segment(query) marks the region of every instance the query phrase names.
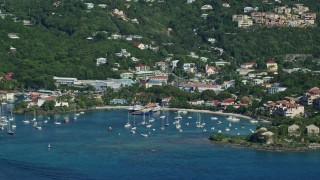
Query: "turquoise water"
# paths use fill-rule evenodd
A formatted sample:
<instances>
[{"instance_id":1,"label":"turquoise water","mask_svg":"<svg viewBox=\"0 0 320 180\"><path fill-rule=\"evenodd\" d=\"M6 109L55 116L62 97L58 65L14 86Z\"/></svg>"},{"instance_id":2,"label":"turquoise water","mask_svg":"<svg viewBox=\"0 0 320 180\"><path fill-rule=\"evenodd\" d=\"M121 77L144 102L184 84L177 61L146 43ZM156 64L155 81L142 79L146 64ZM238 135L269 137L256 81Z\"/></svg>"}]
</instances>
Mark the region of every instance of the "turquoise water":
<instances>
[{"instance_id":1,"label":"turquoise water","mask_svg":"<svg viewBox=\"0 0 320 180\"><path fill-rule=\"evenodd\" d=\"M160 130L162 123L159 117L160 113L151 115L155 120L151 129L139 124L144 116L135 116L137 127L136 134L132 134L129 129L123 128L127 120L127 110L105 110L101 111L90 112L80 115L76 121L71 120L73 116L69 114L70 124L53 125L54 119L63 119L66 115L51 117L50 121L42 126L42 130L37 130L30 124L23 124L24 116L16 116L17 127L15 135L10 136L3 130L0 135L0 179L255 179L259 178L264 179L317 179L317 175L320 165L319 152L292 153L259 151L243 148L235 148L210 143L207 139L210 134L219 130L233 135L250 133L250 129L255 129L256 124L252 124L248 121L243 119L237 123L231 123L222 116L209 114L201 114L201 120L206 123L205 128L207 132L195 127L197 113L189 113L182 116L182 132L178 131L172 123L174 118L177 114L169 111L169 125L164 131ZM149 134L149 138L141 137L141 133ZM37 119L41 121L45 118L38 115ZM212 116L218 117L218 120L210 120ZM226 127L230 128L229 132L224 131ZM130 116L131 124L134 118ZM108 131L109 126L114 130ZM50 142L51 148L47 148ZM189 126L185 125L189 121ZM218 125L218 121L222 122Z\"/></svg>"}]
</instances>

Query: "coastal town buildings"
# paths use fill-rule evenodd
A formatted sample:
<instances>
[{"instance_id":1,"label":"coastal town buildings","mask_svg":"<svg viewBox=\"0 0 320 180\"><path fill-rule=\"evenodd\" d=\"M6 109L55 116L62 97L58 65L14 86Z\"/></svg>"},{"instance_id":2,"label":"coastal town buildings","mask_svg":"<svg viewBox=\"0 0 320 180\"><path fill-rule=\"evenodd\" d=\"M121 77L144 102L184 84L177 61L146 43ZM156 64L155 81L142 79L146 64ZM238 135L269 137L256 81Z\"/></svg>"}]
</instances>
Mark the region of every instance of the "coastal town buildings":
<instances>
[{"instance_id":1,"label":"coastal town buildings","mask_svg":"<svg viewBox=\"0 0 320 180\"><path fill-rule=\"evenodd\" d=\"M301 4L296 4L291 7L285 6L279 6L275 7L273 11L267 12L258 12L259 8L247 7L244 8L244 14L238 14L232 16L232 20L238 23L238 28L246 28L255 25L264 26L268 26L291 27L303 27L314 26L316 22L316 13L310 13L309 8Z\"/></svg>"},{"instance_id":2,"label":"coastal town buildings","mask_svg":"<svg viewBox=\"0 0 320 180\"><path fill-rule=\"evenodd\" d=\"M304 106L297 104L291 103L286 100L281 100L283 101L276 101L275 103L271 103L265 106L270 110L270 114L272 114L287 117L294 118L292 117L300 116L304 115Z\"/></svg>"}]
</instances>

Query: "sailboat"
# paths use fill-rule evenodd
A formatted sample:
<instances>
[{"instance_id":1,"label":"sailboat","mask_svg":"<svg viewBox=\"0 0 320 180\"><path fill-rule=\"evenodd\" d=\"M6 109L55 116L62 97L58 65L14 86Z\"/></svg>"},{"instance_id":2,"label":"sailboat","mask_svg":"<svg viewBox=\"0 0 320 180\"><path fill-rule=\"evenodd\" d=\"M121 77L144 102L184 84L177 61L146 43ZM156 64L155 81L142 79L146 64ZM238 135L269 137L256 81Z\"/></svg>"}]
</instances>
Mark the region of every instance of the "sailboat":
<instances>
[{"instance_id":1,"label":"sailboat","mask_svg":"<svg viewBox=\"0 0 320 180\"><path fill-rule=\"evenodd\" d=\"M150 119L150 115L149 113L149 117L148 124L146 126L147 128L151 128L152 127L151 122L155 121Z\"/></svg>"},{"instance_id":2,"label":"sailboat","mask_svg":"<svg viewBox=\"0 0 320 180\"><path fill-rule=\"evenodd\" d=\"M166 118L166 122L165 126L169 126L169 120L168 119L169 115L167 111Z\"/></svg>"},{"instance_id":3,"label":"sailboat","mask_svg":"<svg viewBox=\"0 0 320 180\"><path fill-rule=\"evenodd\" d=\"M9 118L9 121L14 121L14 118L12 114L12 107L11 109L11 114Z\"/></svg>"},{"instance_id":4,"label":"sailboat","mask_svg":"<svg viewBox=\"0 0 320 180\"><path fill-rule=\"evenodd\" d=\"M15 129L17 127L15 122L15 118L13 118L13 122L12 129Z\"/></svg>"},{"instance_id":5,"label":"sailboat","mask_svg":"<svg viewBox=\"0 0 320 180\"><path fill-rule=\"evenodd\" d=\"M162 117L161 121L162 119L162 123L161 130L164 130L164 119Z\"/></svg>"},{"instance_id":6,"label":"sailboat","mask_svg":"<svg viewBox=\"0 0 320 180\"><path fill-rule=\"evenodd\" d=\"M61 125L61 122L56 120L58 119L55 117L55 121L54 124L57 125Z\"/></svg>"},{"instance_id":7,"label":"sailboat","mask_svg":"<svg viewBox=\"0 0 320 180\"><path fill-rule=\"evenodd\" d=\"M10 120L7 125L8 130L7 131L8 134L10 135L14 135L14 131L12 130L10 124Z\"/></svg>"},{"instance_id":8,"label":"sailboat","mask_svg":"<svg viewBox=\"0 0 320 180\"><path fill-rule=\"evenodd\" d=\"M143 118L143 122L142 120L141 125L145 125L146 124L145 115L144 113Z\"/></svg>"},{"instance_id":9,"label":"sailboat","mask_svg":"<svg viewBox=\"0 0 320 180\"><path fill-rule=\"evenodd\" d=\"M203 124L201 122L201 117L199 113L198 115L198 121L196 123L196 127L199 128L203 128Z\"/></svg>"},{"instance_id":10,"label":"sailboat","mask_svg":"<svg viewBox=\"0 0 320 180\"><path fill-rule=\"evenodd\" d=\"M135 117L134 115L133 126L131 129L131 131L135 131L137 129L135 125Z\"/></svg>"},{"instance_id":11,"label":"sailboat","mask_svg":"<svg viewBox=\"0 0 320 180\"><path fill-rule=\"evenodd\" d=\"M25 115L25 120L24 118L23 123L28 124L31 122L28 120L26 120L26 113Z\"/></svg>"},{"instance_id":12,"label":"sailboat","mask_svg":"<svg viewBox=\"0 0 320 180\"><path fill-rule=\"evenodd\" d=\"M129 119L129 111L128 113L128 120L124 127L126 128L130 128L131 126Z\"/></svg>"},{"instance_id":13,"label":"sailboat","mask_svg":"<svg viewBox=\"0 0 320 180\"><path fill-rule=\"evenodd\" d=\"M34 109L34 116L32 120L32 121L36 121L36 114Z\"/></svg>"}]
</instances>

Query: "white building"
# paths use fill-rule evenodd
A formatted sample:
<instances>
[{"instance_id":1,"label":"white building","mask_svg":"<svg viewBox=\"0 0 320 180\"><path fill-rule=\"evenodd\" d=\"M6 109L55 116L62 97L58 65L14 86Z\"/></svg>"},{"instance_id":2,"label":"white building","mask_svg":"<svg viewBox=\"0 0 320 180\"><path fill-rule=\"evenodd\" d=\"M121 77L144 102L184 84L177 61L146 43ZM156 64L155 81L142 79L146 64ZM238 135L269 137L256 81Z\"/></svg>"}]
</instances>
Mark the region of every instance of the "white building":
<instances>
[{"instance_id":1,"label":"white building","mask_svg":"<svg viewBox=\"0 0 320 180\"><path fill-rule=\"evenodd\" d=\"M268 92L269 94L273 94L284 91L288 88L284 87L279 87L275 86L277 87L270 87L268 88Z\"/></svg>"},{"instance_id":2,"label":"white building","mask_svg":"<svg viewBox=\"0 0 320 180\"><path fill-rule=\"evenodd\" d=\"M106 64L107 59L105 58L101 58L103 57L96 59L96 65L98 66L102 64Z\"/></svg>"},{"instance_id":3,"label":"white building","mask_svg":"<svg viewBox=\"0 0 320 180\"><path fill-rule=\"evenodd\" d=\"M58 77L54 76L53 78L55 82L56 85L59 86L62 84L73 84L77 83L78 79L77 81L77 78L62 77Z\"/></svg>"}]
</instances>

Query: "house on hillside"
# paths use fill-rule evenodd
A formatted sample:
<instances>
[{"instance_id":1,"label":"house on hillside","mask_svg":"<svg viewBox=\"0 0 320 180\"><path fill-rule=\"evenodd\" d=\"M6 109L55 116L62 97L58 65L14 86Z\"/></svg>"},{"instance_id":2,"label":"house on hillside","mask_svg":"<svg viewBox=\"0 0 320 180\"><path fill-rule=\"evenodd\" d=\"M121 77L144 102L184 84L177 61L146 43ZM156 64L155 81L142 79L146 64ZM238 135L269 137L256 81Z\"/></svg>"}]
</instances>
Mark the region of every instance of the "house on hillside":
<instances>
[{"instance_id":1,"label":"house on hillside","mask_svg":"<svg viewBox=\"0 0 320 180\"><path fill-rule=\"evenodd\" d=\"M213 75L218 73L218 71L217 67L213 66L210 66L206 65L205 70L205 71L207 75L208 76Z\"/></svg>"},{"instance_id":2,"label":"house on hillside","mask_svg":"<svg viewBox=\"0 0 320 180\"><path fill-rule=\"evenodd\" d=\"M96 59L96 66L103 65L101 64L106 64L107 59L105 58L101 58L103 57Z\"/></svg>"},{"instance_id":3,"label":"house on hillside","mask_svg":"<svg viewBox=\"0 0 320 180\"><path fill-rule=\"evenodd\" d=\"M136 64L135 68L136 70L136 72L145 71L149 71L150 69L150 67L146 65L142 64Z\"/></svg>"},{"instance_id":4,"label":"house on hillside","mask_svg":"<svg viewBox=\"0 0 320 180\"><path fill-rule=\"evenodd\" d=\"M299 130L300 128L301 127L295 124L294 124L288 127L288 135L291 136L300 136L300 131Z\"/></svg>"},{"instance_id":5,"label":"house on hillside","mask_svg":"<svg viewBox=\"0 0 320 180\"><path fill-rule=\"evenodd\" d=\"M257 67L257 64L254 62L244 62L246 63L242 63L240 66L241 68L246 69L253 69Z\"/></svg>"},{"instance_id":6,"label":"house on hillside","mask_svg":"<svg viewBox=\"0 0 320 180\"><path fill-rule=\"evenodd\" d=\"M14 93L12 92L1 90L0 91L0 100L9 101L13 101L14 99Z\"/></svg>"},{"instance_id":7,"label":"house on hillside","mask_svg":"<svg viewBox=\"0 0 320 180\"><path fill-rule=\"evenodd\" d=\"M301 104L306 105L311 105L313 104L315 100L320 98L320 89L318 87L314 87L312 88L306 92L305 92L303 96L300 100Z\"/></svg>"},{"instance_id":8,"label":"house on hillside","mask_svg":"<svg viewBox=\"0 0 320 180\"><path fill-rule=\"evenodd\" d=\"M312 124L308 126L306 126L306 130L308 135L318 135L319 133L319 127L318 127L313 124Z\"/></svg>"},{"instance_id":9,"label":"house on hillside","mask_svg":"<svg viewBox=\"0 0 320 180\"><path fill-rule=\"evenodd\" d=\"M142 50L146 49L146 46L143 44L139 42L134 42L133 45L134 46Z\"/></svg>"},{"instance_id":10,"label":"house on hillside","mask_svg":"<svg viewBox=\"0 0 320 180\"><path fill-rule=\"evenodd\" d=\"M266 64L268 72L277 72L278 70L278 65L275 61L271 60L266 63Z\"/></svg>"}]
</instances>

